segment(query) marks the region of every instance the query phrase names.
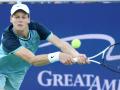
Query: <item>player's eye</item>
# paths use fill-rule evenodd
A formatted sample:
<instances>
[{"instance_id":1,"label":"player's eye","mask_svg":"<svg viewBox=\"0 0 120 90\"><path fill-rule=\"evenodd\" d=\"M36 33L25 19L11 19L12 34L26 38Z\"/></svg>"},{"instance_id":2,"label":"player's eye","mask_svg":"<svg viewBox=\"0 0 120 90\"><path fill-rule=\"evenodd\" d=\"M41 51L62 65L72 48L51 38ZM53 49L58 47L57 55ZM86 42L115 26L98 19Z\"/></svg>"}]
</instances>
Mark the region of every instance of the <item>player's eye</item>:
<instances>
[{"instance_id":1,"label":"player's eye","mask_svg":"<svg viewBox=\"0 0 120 90\"><path fill-rule=\"evenodd\" d=\"M15 16L16 19L26 19L26 16L20 16L22 17L18 16Z\"/></svg>"},{"instance_id":2,"label":"player's eye","mask_svg":"<svg viewBox=\"0 0 120 90\"><path fill-rule=\"evenodd\" d=\"M26 19L26 16L22 16L22 19Z\"/></svg>"},{"instance_id":3,"label":"player's eye","mask_svg":"<svg viewBox=\"0 0 120 90\"><path fill-rule=\"evenodd\" d=\"M19 19L21 17L19 16L15 16L16 19Z\"/></svg>"}]
</instances>

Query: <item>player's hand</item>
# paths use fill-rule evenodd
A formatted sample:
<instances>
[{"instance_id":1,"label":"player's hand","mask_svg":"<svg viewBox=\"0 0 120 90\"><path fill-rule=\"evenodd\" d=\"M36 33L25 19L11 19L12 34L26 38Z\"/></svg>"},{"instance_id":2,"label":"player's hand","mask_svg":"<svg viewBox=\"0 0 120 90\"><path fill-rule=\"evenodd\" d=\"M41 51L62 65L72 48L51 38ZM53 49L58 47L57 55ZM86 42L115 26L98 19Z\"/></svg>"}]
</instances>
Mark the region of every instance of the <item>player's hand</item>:
<instances>
[{"instance_id":1,"label":"player's hand","mask_svg":"<svg viewBox=\"0 0 120 90\"><path fill-rule=\"evenodd\" d=\"M76 57L77 59L77 63L80 64L89 64L90 62L88 60L87 56L84 54L80 54Z\"/></svg>"},{"instance_id":2,"label":"player's hand","mask_svg":"<svg viewBox=\"0 0 120 90\"><path fill-rule=\"evenodd\" d=\"M73 57L71 55L64 53L61 52L59 56L60 62L67 65L70 65L74 63L73 61Z\"/></svg>"}]
</instances>

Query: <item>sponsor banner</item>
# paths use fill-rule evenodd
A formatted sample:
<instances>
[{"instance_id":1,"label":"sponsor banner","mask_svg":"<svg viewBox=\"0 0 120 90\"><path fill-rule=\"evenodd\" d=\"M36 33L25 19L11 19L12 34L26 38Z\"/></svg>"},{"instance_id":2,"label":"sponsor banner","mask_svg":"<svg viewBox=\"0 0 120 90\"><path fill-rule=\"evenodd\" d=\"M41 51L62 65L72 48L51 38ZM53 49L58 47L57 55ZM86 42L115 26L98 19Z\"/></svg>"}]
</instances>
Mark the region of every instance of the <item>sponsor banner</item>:
<instances>
[{"instance_id":1,"label":"sponsor banner","mask_svg":"<svg viewBox=\"0 0 120 90\"><path fill-rule=\"evenodd\" d=\"M80 39L82 43L80 48L78 49L77 49L80 53L84 53L88 56L92 56L98 53L106 48L107 46L120 41L119 33L120 27L120 3L87 3L79 4L81 3L75 4L71 3L67 4L40 4L34 3L36 4L28 4L31 10L31 20L39 22L45 25L46 27L63 40L68 42L69 44L74 38ZM119 90L120 88L120 75L109 70L94 63L92 63L88 65L79 65L75 64L70 66L64 65L58 62L55 63L40 67L36 67L32 66L25 77L24 82L23 82L20 90L74 90ZM2 12L0 18L0 35L1 35L4 29L9 23L10 8L12 5L5 4L1 4L0 7L0 12ZM39 46L39 50L35 53L37 54L41 54L59 51L59 49L54 46L50 43L45 41L41 41ZM106 60L111 61L113 61L120 60L120 50L115 48L109 50L105 56L106 56ZM97 60L101 60L101 57L98 57Z\"/></svg>"}]
</instances>

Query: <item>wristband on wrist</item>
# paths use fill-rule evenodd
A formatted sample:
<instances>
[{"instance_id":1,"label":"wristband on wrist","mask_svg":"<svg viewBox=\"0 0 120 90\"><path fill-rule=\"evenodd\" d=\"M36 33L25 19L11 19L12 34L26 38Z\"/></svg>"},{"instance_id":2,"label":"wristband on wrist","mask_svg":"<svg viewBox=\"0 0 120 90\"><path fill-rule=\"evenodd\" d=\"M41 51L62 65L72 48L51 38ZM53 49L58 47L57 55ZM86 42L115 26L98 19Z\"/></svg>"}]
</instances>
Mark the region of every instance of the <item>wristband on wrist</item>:
<instances>
[{"instance_id":1,"label":"wristband on wrist","mask_svg":"<svg viewBox=\"0 0 120 90\"><path fill-rule=\"evenodd\" d=\"M48 59L50 63L53 63L59 61L59 56L60 52L55 52L53 53L49 53L48 55Z\"/></svg>"}]
</instances>

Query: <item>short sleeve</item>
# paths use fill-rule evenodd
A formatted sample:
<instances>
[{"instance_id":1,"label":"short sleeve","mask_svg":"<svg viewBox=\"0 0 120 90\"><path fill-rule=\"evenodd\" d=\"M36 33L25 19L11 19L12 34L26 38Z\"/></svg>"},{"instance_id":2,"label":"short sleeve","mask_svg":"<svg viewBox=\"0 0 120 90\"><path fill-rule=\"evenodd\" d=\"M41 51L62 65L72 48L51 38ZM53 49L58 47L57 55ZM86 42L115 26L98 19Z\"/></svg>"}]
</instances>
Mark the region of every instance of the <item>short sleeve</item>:
<instances>
[{"instance_id":1,"label":"short sleeve","mask_svg":"<svg viewBox=\"0 0 120 90\"><path fill-rule=\"evenodd\" d=\"M33 30L33 28L36 29L37 32L40 38L40 40L46 40L49 36L50 35L53 33L46 28L46 27L38 23L34 22L35 23L31 22L30 25L32 28Z\"/></svg>"},{"instance_id":2,"label":"short sleeve","mask_svg":"<svg viewBox=\"0 0 120 90\"><path fill-rule=\"evenodd\" d=\"M21 47L21 45L18 38L17 37L13 32L7 31L3 34L2 38L1 43L2 41L2 47L5 52L10 53L14 51L20 47Z\"/></svg>"}]
</instances>

